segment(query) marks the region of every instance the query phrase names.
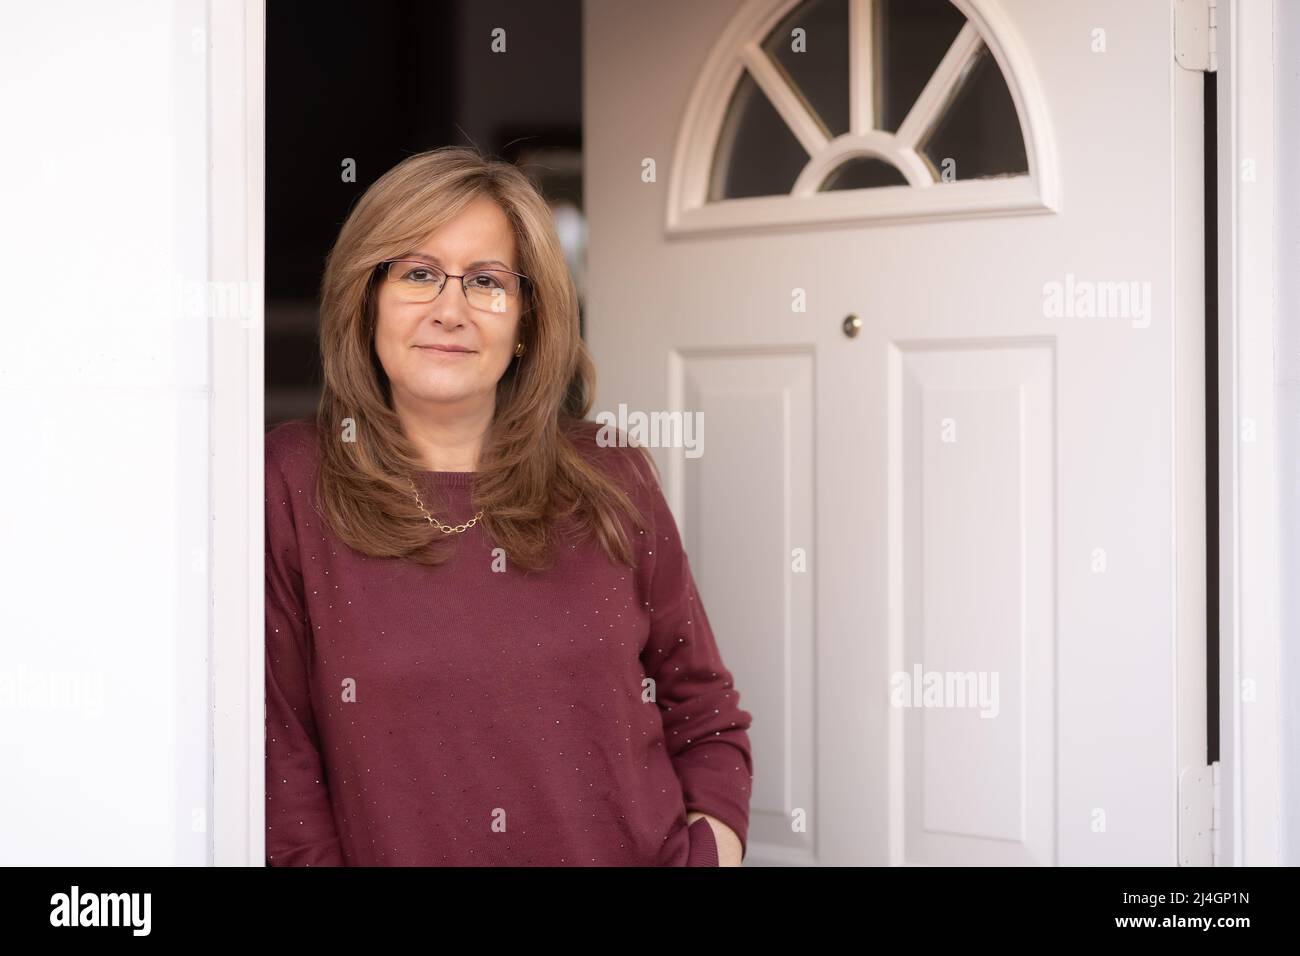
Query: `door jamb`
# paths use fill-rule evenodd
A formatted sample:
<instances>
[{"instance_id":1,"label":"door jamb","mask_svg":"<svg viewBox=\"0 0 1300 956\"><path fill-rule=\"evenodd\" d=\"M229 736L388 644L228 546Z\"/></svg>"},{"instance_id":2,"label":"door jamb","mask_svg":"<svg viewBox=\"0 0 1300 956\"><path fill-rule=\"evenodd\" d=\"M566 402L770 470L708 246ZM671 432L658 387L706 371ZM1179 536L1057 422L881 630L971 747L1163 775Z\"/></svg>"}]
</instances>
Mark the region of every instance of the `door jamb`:
<instances>
[{"instance_id":1,"label":"door jamb","mask_svg":"<svg viewBox=\"0 0 1300 956\"><path fill-rule=\"evenodd\" d=\"M220 866L264 865L265 801L264 634L264 375L264 190L265 0L208 0L207 43L208 67L210 275L214 281L238 283L249 291L250 308L244 320L210 320L211 403L210 438L211 535L210 700L209 864Z\"/></svg>"},{"instance_id":2,"label":"door jamb","mask_svg":"<svg viewBox=\"0 0 1300 956\"><path fill-rule=\"evenodd\" d=\"M1219 0L1217 29L1218 75L1218 198L1220 647L1221 865L1275 865L1279 862L1281 802L1279 664L1277 417L1273 348L1275 313L1273 0Z\"/></svg>"}]
</instances>

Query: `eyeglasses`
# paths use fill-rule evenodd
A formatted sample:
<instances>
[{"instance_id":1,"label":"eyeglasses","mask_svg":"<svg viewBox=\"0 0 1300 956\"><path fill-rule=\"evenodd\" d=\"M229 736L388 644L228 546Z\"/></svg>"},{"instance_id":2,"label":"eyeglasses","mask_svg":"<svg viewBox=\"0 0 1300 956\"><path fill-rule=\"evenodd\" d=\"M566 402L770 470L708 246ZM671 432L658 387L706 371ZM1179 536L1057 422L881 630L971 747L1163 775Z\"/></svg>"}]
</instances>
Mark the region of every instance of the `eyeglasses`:
<instances>
[{"instance_id":1,"label":"eyeglasses","mask_svg":"<svg viewBox=\"0 0 1300 956\"><path fill-rule=\"evenodd\" d=\"M478 270L462 276L454 276L431 264L417 260L395 259L378 264L386 276L386 284L403 303L430 303L440 295L449 277L459 279L463 293L470 306L480 311L502 313L508 311L513 300L518 296L527 277L507 270L493 269Z\"/></svg>"}]
</instances>

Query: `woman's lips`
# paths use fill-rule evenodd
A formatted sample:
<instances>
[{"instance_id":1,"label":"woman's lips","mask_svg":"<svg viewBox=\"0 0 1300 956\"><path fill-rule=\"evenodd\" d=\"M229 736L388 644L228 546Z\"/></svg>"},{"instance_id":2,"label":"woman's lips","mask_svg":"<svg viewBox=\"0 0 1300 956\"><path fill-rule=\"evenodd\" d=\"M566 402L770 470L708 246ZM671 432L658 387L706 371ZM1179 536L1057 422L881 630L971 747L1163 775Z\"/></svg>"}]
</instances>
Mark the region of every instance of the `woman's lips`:
<instances>
[{"instance_id":1,"label":"woman's lips","mask_svg":"<svg viewBox=\"0 0 1300 956\"><path fill-rule=\"evenodd\" d=\"M473 351L460 347L429 345L418 345L414 347L427 353L445 356L453 356L474 354Z\"/></svg>"}]
</instances>

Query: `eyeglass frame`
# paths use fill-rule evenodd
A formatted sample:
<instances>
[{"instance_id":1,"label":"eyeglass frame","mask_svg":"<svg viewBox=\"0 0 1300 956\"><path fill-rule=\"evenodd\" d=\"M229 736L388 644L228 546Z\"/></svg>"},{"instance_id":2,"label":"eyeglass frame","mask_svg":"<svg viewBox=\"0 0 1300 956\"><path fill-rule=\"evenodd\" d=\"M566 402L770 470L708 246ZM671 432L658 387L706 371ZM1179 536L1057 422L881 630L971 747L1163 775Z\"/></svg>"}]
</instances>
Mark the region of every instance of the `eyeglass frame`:
<instances>
[{"instance_id":1,"label":"eyeglass frame","mask_svg":"<svg viewBox=\"0 0 1300 956\"><path fill-rule=\"evenodd\" d=\"M444 282L436 295L428 302L433 303L442 293L445 289L447 279L455 278L459 280L463 295L468 305L477 311L481 311L468 301L468 293L464 285L464 278L484 272L503 272L517 277L522 281L517 294L522 293L525 287L523 283L532 284L528 276L506 269L497 269L489 268L479 269L465 275L455 275L447 272L438 265L418 259L411 259L399 257L377 263L376 268L382 268L385 279L389 279L389 271L392 264L400 262L407 262L421 265L427 268L438 271L444 275Z\"/></svg>"}]
</instances>

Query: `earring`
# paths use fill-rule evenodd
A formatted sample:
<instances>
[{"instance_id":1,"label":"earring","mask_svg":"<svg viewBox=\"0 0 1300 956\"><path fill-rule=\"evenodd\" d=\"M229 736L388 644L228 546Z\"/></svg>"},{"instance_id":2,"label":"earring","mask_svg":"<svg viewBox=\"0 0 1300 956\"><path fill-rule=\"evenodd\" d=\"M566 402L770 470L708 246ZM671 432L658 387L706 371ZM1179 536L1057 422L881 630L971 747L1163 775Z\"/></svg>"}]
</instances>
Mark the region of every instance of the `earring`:
<instances>
[{"instance_id":1,"label":"earring","mask_svg":"<svg viewBox=\"0 0 1300 956\"><path fill-rule=\"evenodd\" d=\"M517 345L514 353L516 357L522 356L524 353L525 347L522 341L517 344Z\"/></svg>"}]
</instances>

